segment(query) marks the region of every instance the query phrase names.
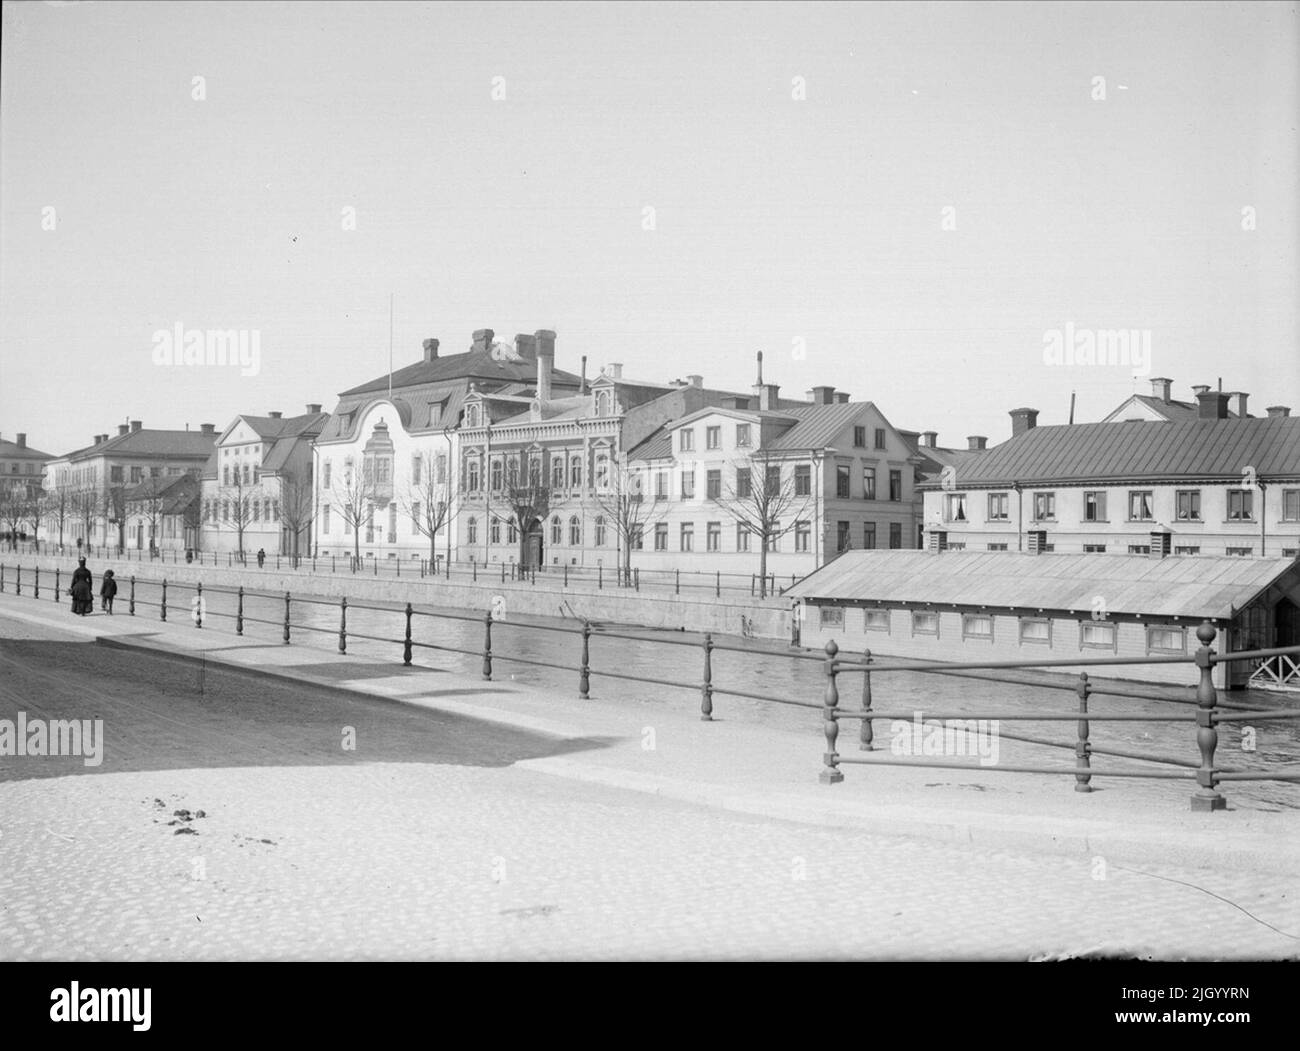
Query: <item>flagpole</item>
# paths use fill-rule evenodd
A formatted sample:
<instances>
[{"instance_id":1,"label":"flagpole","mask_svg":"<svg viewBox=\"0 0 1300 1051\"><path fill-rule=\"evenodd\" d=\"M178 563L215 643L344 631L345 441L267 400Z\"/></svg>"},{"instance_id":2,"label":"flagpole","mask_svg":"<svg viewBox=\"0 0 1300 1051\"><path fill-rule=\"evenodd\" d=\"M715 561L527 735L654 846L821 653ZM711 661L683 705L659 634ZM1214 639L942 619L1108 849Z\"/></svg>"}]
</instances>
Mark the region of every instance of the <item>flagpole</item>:
<instances>
[{"instance_id":1,"label":"flagpole","mask_svg":"<svg viewBox=\"0 0 1300 1051\"><path fill-rule=\"evenodd\" d=\"M392 396L393 349L393 310L394 294L390 292L390 335L389 358L388 397L391 402Z\"/></svg>"}]
</instances>

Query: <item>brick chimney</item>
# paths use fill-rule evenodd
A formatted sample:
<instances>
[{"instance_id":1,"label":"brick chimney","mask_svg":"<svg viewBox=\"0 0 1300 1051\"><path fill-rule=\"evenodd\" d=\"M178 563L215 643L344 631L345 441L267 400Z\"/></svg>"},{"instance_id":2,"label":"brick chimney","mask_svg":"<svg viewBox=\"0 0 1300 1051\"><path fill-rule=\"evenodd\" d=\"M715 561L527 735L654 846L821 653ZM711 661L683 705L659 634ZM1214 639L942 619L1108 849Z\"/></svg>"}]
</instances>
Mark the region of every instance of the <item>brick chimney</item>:
<instances>
[{"instance_id":1,"label":"brick chimney","mask_svg":"<svg viewBox=\"0 0 1300 1051\"><path fill-rule=\"evenodd\" d=\"M124 423L118 425L118 436L126 435L130 430L130 426Z\"/></svg>"},{"instance_id":2,"label":"brick chimney","mask_svg":"<svg viewBox=\"0 0 1300 1051\"><path fill-rule=\"evenodd\" d=\"M516 335L515 340L516 355L522 360L535 362L537 357L537 342L535 337L528 334L521 333Z\"/></svg>"},{"instance_id":3,"label":"brick chimney","mask_svg":"<svg viewBox=\"0 0 1300 1051\"><path fill-rule=\"evenodd\" d=\"M537 399L544 404L551 399L551 383L554 366L555 345L556 333L551 330L537 330L535 334L537 366Z\"/></svg>"},{"instance_id":4,"label":"brick chimney","mask_svg":"<svg viewBox=\"0 0 1300 1051\"><path fill-rule=\"evenodd\" d=\"M808 395L811 401L816 405L827 405L834 404L834 396L835 390L833 386L817 386L808 391Z\"/></svg>"},{"instance_id":5,"label":"brick chimney","mask_svg":"<svg viewBox=\"0 0 1300 1051\"><path fill-rule=\"evenodd\" d=\"M972 435L968 437L968 451L983 451L987 449L987 436Z\"/></svg>"},{"instance_id":6,"label":"brick chimney","mask_svg":"<svg viewBox=\"0 0 1300 1051\"><path fill-rule=\"evenodd\" d=\"M1290 414L1290 406L1269 406L1266 411L1269 417L1288 417Z\"/></svg>"},{"instance_id":7,"label":"brick chimney","mask_svg":"<svg viewBox=\"0 0 1300 1051\"><path fill-rule=\"evenodd\" d=\"M686 377L690 386L697 388L703 388L703 376L699 374L691 374Z\"/></svg>"},{"instance_id":8,"label":"brick chimney","mask_svg":"<svg viewBox=\"0 0 1300 1051\"><path fill-rule=\"evenodd\" d=\"M937 448L937 431L927 431L922 433L922 443L925 447L932 448Z\"/></svg>"},{"instance_id":9,"label":"brick chimney","mask_svg":"<svg viewBox=\"0 0 1300 1051\"><path fill-rule=\"evenodd\" d=\"M1228 406L1228 395L1219 391L1212 391L1208 387L1197 392L1198 410L1198 418L1205 420L1221 420L1227 418Z\"/></svg>"},{"instance_id":10,"label":"brick chimney","mask_svg":"<svg viewBox=\"0 0 1300 1051\"><path fill-rule=\"evenodd\" d=\"M1210 391L1209 385L1200 384L1202 385L1193 385L1192 390L1195 397L1199 397L1200 394Z\"/></svg>"},{"instance_id":11,"label":"brick chimney","mask_svg":"<svg viewBox=\"0 0 1300 1051\"><path fill-rule=\"evenodd\" d=\"M1249 395L1244 392L1230 392L1228 396L1229 400L1229 408L1238 418L1247 418L1248 414L1247 409L1247 402Z\"/></svg>"},{"instance_id":12,"label":"brick chimney","mask_svg":"<svg viewBox=\"0 0 1300 1051\"><path fill-rule=\"evenodd\" d=\"M130 423L130 427L132 432L136 432L142 430L142 421L136 420L131 420Z\"/></svg>"},{"instance_id":13,"label":"brick chimney","mask_svg":"<svg viewBox=\"0 0 1300 1051\"><path fill-rule=\"evenodd\" d=\"M1019 408L1014 410L1010 410L1009 414L1012 418L1012 438L1016 437L1035 427L1039 411L1032 408Z\"/></svg>"},{"instance_id":14,"label":"brick chimney","mask_svg":"<svg viewBox=\"0 0 1300 1051\"><path fill-rule=\"evenodd\" d=\"M320 414L322 410L322 405L319 403L307 403L306 408L308 414Z\"/></svg>"},{"instance_id":15,"label":"brick chimney","mask_svg":"<svg viewBox=\"0 0 1300 1051\"><path fill-rule=\"evenodd\" d=\"M1168 404L1171 400L1171 394L1172 380L1168 378L1159 377L1151 379L1152 389L1152 396L1160 399L1163 403Z\"/></svg>"},{"instance_id":16,"label":"brick chimney","mask_svg":"<svg viewBox=\"0 0 1300 1051\"><path fill-rule=\"evenodd\" d=\"M26 448L26 443L27 435L24 433L18 433L16 436L16 443L19 448Z\"/></svg>"},{"instance_id":17,"label":"brick chimney","mask_svg":"<svg viewBox=\"0 0 1300 1051\"><path fill-rule=\"evenodd\" d=\"M211 423L204 423L200 425L200 432L205 435L211 435L215 434L215 425Z\"/></svg>"},{"instance_id":18,"label":"brick chimney","mask_svg":"<svg viewBox=\"0 0 1300 1051\"><path fill-rule=\"evenodd\" d=\"M273 419L282 419L282 411L268 411L268 416Z\"/></svg>"},{"instance_id":19,"label":"brick chimney","mask_svg":"<svg viewBox=\"0 0 1300 1051\"><path fill-rule=\"evenodd\" d=\"M834 394L834 402L837 404L848 404L850 401L850 395L848 392L836 391Z\"/></svg>"},{"instance_id":20,"label":"brick chimney","mask_svg":"<svg viewBox=\"0 0 1300 1051\"><path fill-rule=\"evenodd\" d=\"M623 375L623 363L617 362L612 362L608 364L609 376L616 380L621 379Z\"/></svg>"},{"instance_id":21,"label":"brick chimney","mask_svg":"<svg viewBox=\"0 0 1300 1051\"><path fill-rule=\"evenodd\" d=\"M97 446L97 445L101 444L101 435L97 434L93 436L93 445Z\"/></svg>"},{"instance_id":22,"label":"brick chimney","mask_svg":"<svg viewBox=\"0 0 1300 1051\"><path fill-rule=\"evenodd\" d=\"M428 338L423 340L422 346L423 350L423 362L427 363L437 359L440 342L437 338Z\"/></svg>"},{"instance_id":23,"label":"brick chimney","mask_svg":"<svg viewBox=\"0 0 1300 1051\"><path fill-rule=\"evenodd\" d=\"M490 351L495 334L493 330L489 328L475 330L472 337L471 352L483 352Z\"/></svg>"}]
</instances>

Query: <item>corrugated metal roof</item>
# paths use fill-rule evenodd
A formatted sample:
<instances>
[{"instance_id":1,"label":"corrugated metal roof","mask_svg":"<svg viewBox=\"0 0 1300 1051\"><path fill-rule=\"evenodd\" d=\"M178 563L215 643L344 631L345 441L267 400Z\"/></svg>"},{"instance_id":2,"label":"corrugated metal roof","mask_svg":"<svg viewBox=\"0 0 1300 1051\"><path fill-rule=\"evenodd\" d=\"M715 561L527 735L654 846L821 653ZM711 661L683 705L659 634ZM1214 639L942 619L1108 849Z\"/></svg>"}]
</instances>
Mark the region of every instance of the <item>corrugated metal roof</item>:
<instances>
[{"instance_id":1,"label":"corrugated metal roof","mask_svg":"<svg viewBox=\"0 0 1300 1051\"><path fill-rule=\"evenodd\" d=\"M1127 399L1123 404L1127 404L1131 400L1135 400L1171 421L1181 421L1199 418L1199 407L1197 403L1174 399L1167 402L1160 398L1150 395L1133 395L1131 399ZM1237 418L1238 414L1229 409L1227 418Z\"/></svg>"},{"instance_id":2,"label":"corrugated metal roof","mask_svg":"<svg viewBox=\"0 0 1300 1051\"><path fill-rule=\"evenodd\" d=\"M1191 617L1228 618L1287 570L1300 574L1300 565L1293 560L1215 556L1172 556L1160 559L1137 555L977 552L873 551L848 551L787 590L785 595L810 600L826 599L1053 610L1091 611L1098 596L1109 613Z\"/></svg>"},{"instance_id":3,"label":"corrugated metal roof","mask_svg":"<svg viewBox=\"0 0 1300 1051\"><path fill-rule=\"evenodd\" d=\"M1300 416L1159 422L1122 422L1036 427L956 466L957 487L1102 481L1153 480L1168 478L1240 478L1249 466L1261 478L1300 478Z\"/></svg>"},{"instance_id":4,"label":"corrugated metal roof","mask_svg":"<svg viewBox=\"0 0 1300 1051\"><path fill-rule=\"evenodd\" d=\"M395 392L400 388L460 379L484 380L499 383L536 381L538 365L535 361L524 359L505 359L494 357L489 349L439 357L429 361L421 361L397 370L392 375L392 387ZM342 392L340 398L374 392L387 392L390 376L386 373L376 379ZM576 385L580 383L580 376L558 369L552 369L552 383Z\"/></svg>"},{"instance_id":5,"label":"corrugated metal roof","mask_svg":"<svg viewBox=\"0 0 1300 1051\"><path fill-rule=\"evenodd\" d=\"M176 456L185 457L208 456L218 436L214 434L204 434L200 431L143 429L112 437L97 445L86 446L61 458L73 461L109 454L116 456Z\"/></svg>"},{"instance_id":6,"label":"corrugated metal roof","mask_svg":"<svg viewBox=\"0 0 1300 1051\"><path fill-rule=\"evenodd\" d=\"M868 403L859 403L838 404L805 406L783 410L782 414L796 418L798 422L791 428L771 442L769 446L772 450L811 449L821 448L856 419Z\"/></svg>"},{"instance_id":7,"label":"corrugated metal roof","mask_svg":"<svg viewBox=\"0 0 1300 1051\"><path fill-rule=\"evenodd\" d=\"M667 428L661 427L632 449L629 454L629 460L634 461L646 461L672 457L672 452L671 436Z\"/></svg>"}]
</instances>

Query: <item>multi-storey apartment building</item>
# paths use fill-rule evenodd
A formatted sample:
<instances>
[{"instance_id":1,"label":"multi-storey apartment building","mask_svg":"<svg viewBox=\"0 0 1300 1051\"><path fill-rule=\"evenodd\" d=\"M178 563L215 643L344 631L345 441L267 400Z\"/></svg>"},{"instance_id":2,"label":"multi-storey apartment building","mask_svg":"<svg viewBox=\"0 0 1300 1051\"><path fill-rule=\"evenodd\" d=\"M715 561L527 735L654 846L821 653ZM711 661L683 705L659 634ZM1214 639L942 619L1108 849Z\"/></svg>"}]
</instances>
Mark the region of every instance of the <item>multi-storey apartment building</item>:
<instances>
[{"instance_id":1,"label":"multi-storey apartment building","mask_svg":"<svg viewBox=\"0 0 1300 1051\"><path fill-rule=\"evenodd\" d=\"M947 478L933 478L923 484L925 523L930 546L974 550L1149 553L1154 547L1166 553L1294 557L1300 549L1300 420L1278 411L1265 418L1228 418L1225 393L1206 391L1199 395L1202 417L1178 422L1135 422L1036 427L1034 409L1014 410L1015 433L1011 440L959 465Z\"/></svg>"},{"instance_id":2,"label":"multi-storey apartment building","mask_svg":"<svg viewBox=\"0 0 1300 1051\"><path fill-rule=\"evenodd\" d=\"M151 478L127 490L123 497L126 517L125 538L127 551L150 552L159 555L191 551L199 549L200 507L201 480L188 473L178 476Z\"/></svg>"},{"instance_id":3,"label":"multi-storey apartment building","mask_svg":"<svg viewBox=\"0 0 1300 1051\"><path fill-rule=\"evenodd\" d=\"M308 404L306 414L287 418L277 411L264 416L240 415L223 430L203 471L200 519L200 546L206 550L293 555L309 553L314 506L312 441L321 434L329 418L318 404Z\"/></svg>"},{"instance_id":4,"label":"multi-storey apartment building","mask_svg":"<svg viewBox=\"0 0 1300 1051\"><path fill-rule=\"evenodd\" d=\"M52 455L28 446L26 433L17 433L14 442L0 438L0 484L7 494L13 494L16 488L23 499L33 499L43 491L46 465L56 458Z\"/></svg>"}]
</instances>

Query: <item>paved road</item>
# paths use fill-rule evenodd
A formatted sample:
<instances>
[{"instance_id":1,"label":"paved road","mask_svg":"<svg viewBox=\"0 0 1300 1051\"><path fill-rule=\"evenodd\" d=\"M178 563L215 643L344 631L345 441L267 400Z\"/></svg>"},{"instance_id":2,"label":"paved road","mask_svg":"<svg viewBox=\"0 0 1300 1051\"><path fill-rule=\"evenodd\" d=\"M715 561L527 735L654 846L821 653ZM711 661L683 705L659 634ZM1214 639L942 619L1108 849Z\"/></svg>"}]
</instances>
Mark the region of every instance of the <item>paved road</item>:
<instances>
[{"instance_id":1,"label":"paved road","mask_svg":"<svg viewBox=\"0 0 1300 1051\"><path fill-rule=\"evenodd\" d=\"M103 767L53 770L54 759L6 759L0 791L0 957L24 959L459 958L1025 958L1091 953L1224 958L1296 956L1300 923L1292 887L1268 876L1128 868L1074 860L971 851L931 842L752 818L500 765L556 747L552 739L397 705L348 700L209 670L200 692L193 669L60 638L59 633L0 618L0 719L24 711L105 718L109 745ZM344 724L358 728L358 752L338 747Z\"/></svg>"}]
</instances>

